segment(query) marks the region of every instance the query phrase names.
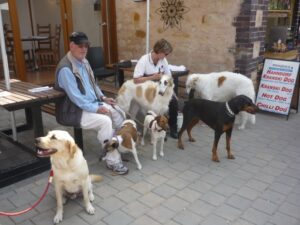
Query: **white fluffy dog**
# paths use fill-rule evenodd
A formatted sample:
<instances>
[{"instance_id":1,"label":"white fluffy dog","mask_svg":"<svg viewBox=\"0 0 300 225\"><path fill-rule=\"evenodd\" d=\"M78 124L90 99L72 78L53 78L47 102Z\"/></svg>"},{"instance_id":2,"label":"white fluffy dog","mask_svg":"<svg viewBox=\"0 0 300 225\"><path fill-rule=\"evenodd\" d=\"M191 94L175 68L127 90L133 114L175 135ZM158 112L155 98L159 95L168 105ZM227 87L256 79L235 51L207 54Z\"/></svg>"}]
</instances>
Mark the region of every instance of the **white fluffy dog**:
<instances>
[{"instance_id":1,"label":"white fluffy dog","mask_svg":"<svg viewBox=\"0 0 300 225\"><path fill-rule=\"evenodd\" d=\"M169 103L171 99L174 92L173 90L174 86L173 79L170 75L163 75L159 82L149 81L143 82L145 83L135 84L133 80L129 80L124 83L121 87L118 93L117 102L120 107L128 114L130 109L130 104L133 99L137 101L142 108L146 111L151 110L155 112L156 114L161 115L165 114L168 110Z\"/></svg>"},{"instance_id":2,"label":"white fluffy dog","mask_svg":"<svg viewBox=\"0 0 300 225\"><path fill-rule=\"evenodd\" d=\"M186 90L188 94L193 88L195 91L195 96L205 99L216 101L227 101L234 97L238 95L245 95L249 97L255 103L255 91L253 83L250 79L245 76L241 74L230 72L214 72L216 73L204 74L192 74L188 76L186 83ZM246 124L248 120L253 124L255 124L255 115L244 112L240 112L241 120L239 129L244 129Z\"/></svg>"}]
</instances>

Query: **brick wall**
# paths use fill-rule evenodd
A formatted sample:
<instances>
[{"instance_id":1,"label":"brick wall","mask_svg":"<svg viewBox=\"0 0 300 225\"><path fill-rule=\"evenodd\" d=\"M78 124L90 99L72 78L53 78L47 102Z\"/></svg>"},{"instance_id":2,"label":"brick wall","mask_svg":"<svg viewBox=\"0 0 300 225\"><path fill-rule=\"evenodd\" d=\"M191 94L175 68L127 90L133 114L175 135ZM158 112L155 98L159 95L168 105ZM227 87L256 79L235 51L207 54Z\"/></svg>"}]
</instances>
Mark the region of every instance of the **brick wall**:
<instances>
[{"instance_id":1,"label":"brick wall","mask_svg":"<svg viewBox=\"0 0 300 225\"><path fill-rule=\"evenodd\" d=\"M242 3L240 13L235 20L234 24L236 27L236 52L235 71L243 74L255 81L257 74L257 67L259 63L263 61L264 43L266 27L267 17L268 0L246 0Z\"/></svg>"}]
</instances>

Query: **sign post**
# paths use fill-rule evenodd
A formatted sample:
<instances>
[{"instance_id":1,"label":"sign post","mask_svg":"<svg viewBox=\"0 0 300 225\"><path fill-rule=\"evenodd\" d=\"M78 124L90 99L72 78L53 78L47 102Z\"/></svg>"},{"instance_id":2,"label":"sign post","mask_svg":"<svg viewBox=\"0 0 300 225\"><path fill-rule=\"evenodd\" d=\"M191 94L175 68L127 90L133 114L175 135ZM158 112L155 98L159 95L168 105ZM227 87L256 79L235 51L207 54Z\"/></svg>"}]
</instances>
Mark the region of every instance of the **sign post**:
<instances>
[{"instance_id":1,"label":"sign post","mask_svg":"<svg viewBox=\"0 0 300 225\"><path fill-rule=\"evenodd\" d=\"M290 111L291 102L293 95L298 73L299 69L299 62L273 59L265 59L265 61L260 83L256 101L256 104L260 110L276 113L288 116ZM298 109L298 103L297 106Z\"/></svg>"}]
</instances>

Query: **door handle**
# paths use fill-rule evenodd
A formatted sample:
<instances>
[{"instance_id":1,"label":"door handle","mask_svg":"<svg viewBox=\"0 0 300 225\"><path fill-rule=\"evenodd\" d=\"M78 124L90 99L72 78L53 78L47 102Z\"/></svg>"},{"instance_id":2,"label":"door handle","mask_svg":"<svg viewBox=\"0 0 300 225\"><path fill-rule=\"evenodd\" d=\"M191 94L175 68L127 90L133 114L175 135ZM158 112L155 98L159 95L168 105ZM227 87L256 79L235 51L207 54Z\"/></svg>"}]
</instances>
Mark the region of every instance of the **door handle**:
<instances>
[{"instance_id":1,"label":"door handle","mask_svg":"<svg viewBox=\"0 0 300 225\"><path fill-rule=\"evenodd\" d=\"M104 22L100 25L103 26L107 26L107 24L108 23Z\"/></svg>"}]
</instances>

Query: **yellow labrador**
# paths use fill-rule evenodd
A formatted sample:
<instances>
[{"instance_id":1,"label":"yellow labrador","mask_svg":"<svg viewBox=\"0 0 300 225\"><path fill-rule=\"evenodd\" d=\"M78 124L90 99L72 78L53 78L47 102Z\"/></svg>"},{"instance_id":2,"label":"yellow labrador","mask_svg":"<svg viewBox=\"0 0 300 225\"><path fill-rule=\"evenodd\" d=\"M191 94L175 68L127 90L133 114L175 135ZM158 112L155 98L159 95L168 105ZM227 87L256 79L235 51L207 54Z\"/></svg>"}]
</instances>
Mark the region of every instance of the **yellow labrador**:
<instances>
[{"instance_id":1,"label":"yellow labrador","mask_svg":"<svg viewBox=\"0 0 300 225\"><path fill-rule=\"evenodd\" d=\"M54 219L55 224L63 220L63 203L65 203L67 195L75 196L80 193L82 193L86 210L89 214L94 214L95 210L91 203L94 199L92 188L92 181L99 181L103 178L98 175L89 175L89 171L87 163L80 148L76 144L74 140L68 132L59 130L53 130L43 137L36 138L36 145L38 149L37 155L40 157L50 157L52 169L54 173L54 181L57 204L57 210Z\"/></svg>"}]
</instances>

